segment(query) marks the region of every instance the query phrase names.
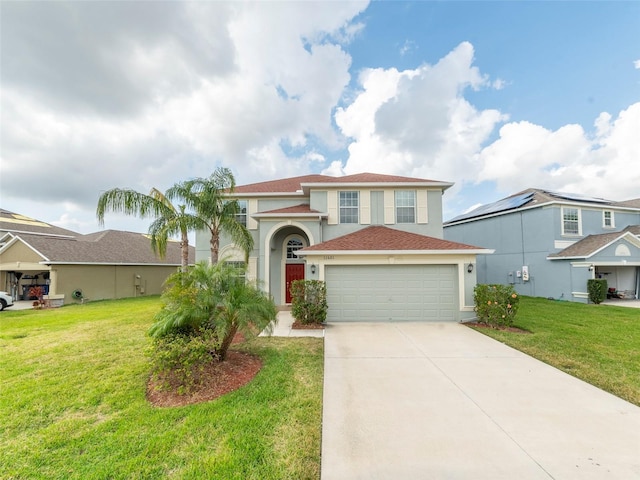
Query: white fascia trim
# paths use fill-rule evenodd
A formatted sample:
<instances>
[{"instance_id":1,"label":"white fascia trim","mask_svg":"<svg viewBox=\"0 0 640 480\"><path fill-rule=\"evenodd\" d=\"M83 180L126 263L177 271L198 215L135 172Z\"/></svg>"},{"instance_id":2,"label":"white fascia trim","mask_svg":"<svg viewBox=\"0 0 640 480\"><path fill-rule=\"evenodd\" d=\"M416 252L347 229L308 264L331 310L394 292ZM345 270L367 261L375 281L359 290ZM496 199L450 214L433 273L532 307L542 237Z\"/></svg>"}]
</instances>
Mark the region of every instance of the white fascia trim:
<instances>
[{"instance_id":1,"label":"white fascia trim","mask_svg":"<svg viewBox=\"0 0 640 480\"><path fill-rule=\"evenodd\" d=\"M450 182L439 182L434 182L343 182L332 182L302 183L301 186L305 192L311 189L336 189L353 188L357 189L368 188L374 188L378 189L383 188L399 188L420 187L437 188L443 191L453 186L454 184Z\"/></svg>"},{"instance_id":2,"label":"white fascia trim","mask_svg":"<svg viewBox=\"0 0 640 480\"><path fill-rule=\"evenodd\" d=\"M328 217L328 213L318 212L320 213L258 213L249 215L254 218L309 218Z\"/></svg>"},{"instance_id":3,"label":"white fascia trim","mask_svg":"<svg viewBox=\"0 0 640 480\"><path fill-rule=\"evenodd\" d=\"M306 252L302 251L295 252L296 255L301 257L308 256L325 256L348 255L465 255L488 254L492 254L496 250L490 249L475 249L471 250L337 250L315 250Z\"/></svg>"},{"instance_id":4,"label":"white fascia trim","mask_svg":"<svg viewBox=\"0 0 640 480\"><path fill-rule=\"evenodd\" d=\"M494 213L462 220L451 223L447 222L443 223L443 228L471 222L488 218L492 218L500 216L524 211L537 208L555 205L559 205L561 206L565 205L573 207L590 208L588 207L599 210L606 206L604 203L600 208L590 203L585 203L568 201L552 200L553 201L546 202L524 207Z\"/></svg>"},{"instance_id":5,"label":"white fascia trim","mask_svg":"<svg viewBox=\"0 0 640 480\"><path fill-rule=\"evenodd\" d=\"M542 207L550 205L558 202L547 202L543 203L537 204L522 208L508 210L466 219L461 220L454 222L444 222L443 228L447 228L449 226L453 226L457 225L486 219L520 212L528 210Z\"/></svg>"},{"instance_id":6,"label":"white fascia trim","mask_svg":"<svg viewBox=\"0 0 640 480\"><path fill-rule=\"evenodd\" d=\"M15 230L11 230L6 233L13 234L21 234L19 233L37 236L41 236L52 237L62 238L75 239L84 235L80 234L75 236L71 235L53 234L38 232L25 231Z\"/></svg>"},{"instance_id":7,"label":"white fascia trim","mask_svg":"<svg viewBox=\"0 0 640 480\"><path fill-rule=\"evenodd\" d=\"M305 194L301 191L296 192L264 192L256 193L252 192L238 193L228 194L227 196L231 198L236 198L245 199L263 197L269 198L276 197L301 197L305 198L309 196Z\"/></svg>"}]
</instances>

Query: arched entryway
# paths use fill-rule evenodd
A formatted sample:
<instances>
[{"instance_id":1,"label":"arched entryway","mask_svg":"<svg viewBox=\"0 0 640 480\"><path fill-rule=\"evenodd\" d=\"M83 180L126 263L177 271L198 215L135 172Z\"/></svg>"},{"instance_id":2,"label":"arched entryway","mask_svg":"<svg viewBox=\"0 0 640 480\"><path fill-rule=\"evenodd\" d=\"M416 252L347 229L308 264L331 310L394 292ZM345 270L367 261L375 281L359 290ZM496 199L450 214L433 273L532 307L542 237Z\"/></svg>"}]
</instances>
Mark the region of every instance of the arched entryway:
<instances>
[{"instance_id":1,"label":"arched entryway","mask_svg":"<svg viewBox=\"0 0 640 480\"><path fill-rule=\"evenodd\" d=\"M291 299L288 293L287 280L289 284L296 278L304 278L306 265L305 260L295 255L295 251L308 246L312 246L315 242L312 233L306 225L299 222L286 220L288 221L276 223L269 231L265 238L264 249L264 273L262 285L278 305L286 305ZM289 270L289 277L286 276Z\"/></svg>"},{"instance_id":2,"label":"arched entryway","mask_svg":"<svg viewBox=\"0 0 640 480\"><path fill-rule=\"evenodd\" d=\"M290 304L292 300L290 290L292 282L296 280L301 280L305 278L305 261L296 256L295 252L307 246L308 243L303 235L296 233L286 236L282 246L283 252L283 259L284 285L284 304Z\"/></svg>"}]
</instances>

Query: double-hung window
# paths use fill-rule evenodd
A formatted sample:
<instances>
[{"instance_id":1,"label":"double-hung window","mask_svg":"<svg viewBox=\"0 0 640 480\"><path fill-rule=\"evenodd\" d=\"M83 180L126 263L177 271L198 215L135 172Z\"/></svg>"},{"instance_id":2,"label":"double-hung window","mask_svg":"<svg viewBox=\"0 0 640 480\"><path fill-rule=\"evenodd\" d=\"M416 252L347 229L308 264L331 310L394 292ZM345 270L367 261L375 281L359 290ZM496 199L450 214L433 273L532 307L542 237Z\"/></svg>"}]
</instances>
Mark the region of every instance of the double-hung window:
<instances>
[{"instance_id":1,"label":"double-hung window","mask_svg":"<svg viewBox=\"0 0 640 480\"><path fill-rule=\"evenodd\" d=\"M359 223L359 191L341 191L339 194L339 219L340 223Z\"/></svg>"},{"instance_id":2,"label":"double-hung window","mask_svg":"<svg viewBox=\"0 0 640 480\"><path fill-rule=\"evenodd\" d=\"M562 235L580 235L580 212L578 208L568 207L563 207L562 210L563 224Z\"/></svg>"},{"instance_id":3,"label":"double-hung window","mask_svg":"<svg viewBox=\"0 0 640 480\"><path fill-rule=\"evenodd\" d=\"M247 225L247 201L245 200L239 200L237 201L238 205L238 212L236 216L236 220L241 224L246 227Z\"/></svg>"},{"instance_id":4,"label":"double-hung window","mask_svg":"<svg viewBox=\"0 0 640 480\"><path fill-rule=\"evenodd\" d=\"M416 223L416 191L403 191L396 191L395 194L396 219L396 223L400 224L403 223Z\"/></svg>"},{"instance_id":5,"label":"double-hung window","mask_svg":"<svg viewBox=\"0 0 640 480\"><path fill-rule=\"evenodd\" d=\"M608 210L604 210L606 211L603 211L603 227L606 228L615 228L614 215L613 211Z\"/></svg>"}]
</instances>

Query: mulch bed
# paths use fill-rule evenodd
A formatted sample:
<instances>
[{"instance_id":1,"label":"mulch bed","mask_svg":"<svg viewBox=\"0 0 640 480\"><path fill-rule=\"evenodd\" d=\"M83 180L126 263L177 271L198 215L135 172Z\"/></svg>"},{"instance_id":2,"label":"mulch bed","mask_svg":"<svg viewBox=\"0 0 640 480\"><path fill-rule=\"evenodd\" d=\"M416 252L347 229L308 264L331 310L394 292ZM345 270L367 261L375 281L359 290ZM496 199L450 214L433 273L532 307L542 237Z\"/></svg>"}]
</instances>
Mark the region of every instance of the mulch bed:
<instances>
[{"instance_id":1,"label":"mulch bed","mask_svg":"<svg viewBox=\"0 0 640 480\"><path fill-rule=\"evenodd\" d=\"M298 329L302 330L307 329L311 330L312 329L324 329L326 325L317 323L303 324L297 321L293 321L295 322L292 325L292 329Z\"/></svg>"},{"instance_id":2,"label":"mulch bed","mask_svg":"<svg viewBox=\"0 0 640 480\"><path fill-rule=\"evenodd\" d=\"M532 332L522 329L518 327L497 327L495 328L489 325L483 323L473 322L466 322L463 324L475 328L482 328L493 329L502 331L506 331L514 333L527 334L531 334Z\"/></svg>"},{"instance_id":3,"label":"mulch bed","mask_svg":"<svg viewBox=\"0 0 640 480\"><path fill-rule=\"evenodd\" d=\"M206 366L198 384L194 387L193 391L186 394L180 394L174 389L159 389L159 383L150 378L147 387L147 400L156 407L175 407L211 401L227 393L234 391L250 382L260 370L263 362L257 357L241 352L229 350L225 362L212 362Z\"/></svg>"}]
</instances>

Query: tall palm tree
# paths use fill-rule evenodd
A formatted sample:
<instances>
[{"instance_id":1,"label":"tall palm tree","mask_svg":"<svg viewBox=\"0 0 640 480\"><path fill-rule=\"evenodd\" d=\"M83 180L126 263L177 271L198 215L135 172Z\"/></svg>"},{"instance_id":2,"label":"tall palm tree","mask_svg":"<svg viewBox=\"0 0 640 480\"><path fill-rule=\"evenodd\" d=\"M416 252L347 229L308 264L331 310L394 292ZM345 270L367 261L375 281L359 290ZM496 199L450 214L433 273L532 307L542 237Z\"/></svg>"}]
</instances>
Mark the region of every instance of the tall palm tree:
<instances>
[{"instance_id":1,"label":"tall palm tree","mask_svg":"<svg viewBox=\"0 0 640 480\"><path fill-rule=\"evenodd\" d=\"M180 234L181 258L181 271L186 272L188 264L188 254L189 250L188 237L188 231L197 228L200 224L196 218L186 212L186 205L175 206L166 195L153 187L148 195L129 189L114 188L103 193L99 198L96 213L100 225L104 226L104 219L106 211L119 212L144 218L155 218L149 228L152 250L159 254L161 258L165 257L169 237ZM172 192L175 198L179 197L180 189L174 186Z\"/></svg>"},{"instance_id":2,"label":"tall palm tree","mask_svg":"<svg viewBox=\"0 0 640 480\"><path fill-rule=\"evenodd\" d=\"M230 196L235 190L235 179L230 169L219 167L207 178L196 178L175 185L165 192L168 198L183 198L189 207L193 209L201 224L200 228L208 230L210 234L211 263L216 264L219 259L220 236L223 232L229 235L232 241L245 252L245 260L247 259L254 245L253 237L246 227L238 221L237 216L240 212L239 202Z\"/></svg>"}]
</instances>

